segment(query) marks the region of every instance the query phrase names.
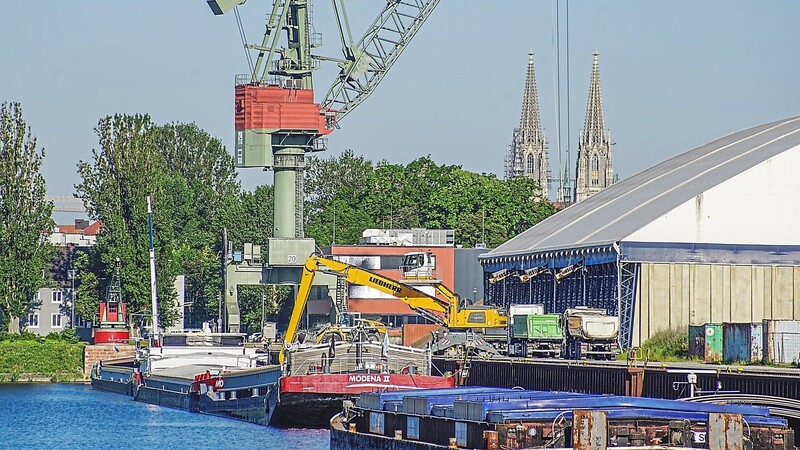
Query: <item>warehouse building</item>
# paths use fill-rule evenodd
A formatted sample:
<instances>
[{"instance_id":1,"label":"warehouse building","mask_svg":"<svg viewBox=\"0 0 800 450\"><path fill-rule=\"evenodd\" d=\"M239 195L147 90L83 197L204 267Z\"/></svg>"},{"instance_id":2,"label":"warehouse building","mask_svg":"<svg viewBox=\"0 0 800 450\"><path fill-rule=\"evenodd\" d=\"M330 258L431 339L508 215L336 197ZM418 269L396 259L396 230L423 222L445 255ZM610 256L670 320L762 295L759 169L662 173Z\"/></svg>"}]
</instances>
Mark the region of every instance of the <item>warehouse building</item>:
<instances>
[{"instance_id":1,"label":"warehouse building","mask_svg":"<svg viewBox=\"0 0 800 450\"><path fill-rule=\"evenodd\" d=\"M496 305L523 304L544 304L546 312L559 313L572 306L600 307L620 316L621 330L620 342L624 348L638 345L657 331L670 328L684 330L689 325L725 322L756 322L765 319L800 319L800 235L797 231L800 215L797 206L800 199L800 116L733 133L660 163L554 215L480 257L488 303Z\"/></svg>"}]
</instances>

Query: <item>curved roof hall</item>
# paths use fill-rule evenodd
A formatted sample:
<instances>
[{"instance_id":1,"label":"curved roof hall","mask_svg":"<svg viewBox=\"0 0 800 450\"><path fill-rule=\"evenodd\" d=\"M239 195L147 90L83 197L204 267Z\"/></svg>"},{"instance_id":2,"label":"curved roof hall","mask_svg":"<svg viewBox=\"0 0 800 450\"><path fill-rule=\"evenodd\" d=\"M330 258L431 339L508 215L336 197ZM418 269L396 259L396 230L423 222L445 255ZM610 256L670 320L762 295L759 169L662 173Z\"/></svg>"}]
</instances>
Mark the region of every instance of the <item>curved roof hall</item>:
<instances>
[{"instance_id":1,"label":"curved roof hall","mask_svg":"<svg viewBox=\"0 0 800 450\"><path fill-rule=\"evenodd\" d=\"M561 211L483 255L480 259L604 245L622 241L637 230L692 198L746 170L800 144L800 115L736 132L671 158L607 188L594 195Z\"/></svg>"}]
</instances>

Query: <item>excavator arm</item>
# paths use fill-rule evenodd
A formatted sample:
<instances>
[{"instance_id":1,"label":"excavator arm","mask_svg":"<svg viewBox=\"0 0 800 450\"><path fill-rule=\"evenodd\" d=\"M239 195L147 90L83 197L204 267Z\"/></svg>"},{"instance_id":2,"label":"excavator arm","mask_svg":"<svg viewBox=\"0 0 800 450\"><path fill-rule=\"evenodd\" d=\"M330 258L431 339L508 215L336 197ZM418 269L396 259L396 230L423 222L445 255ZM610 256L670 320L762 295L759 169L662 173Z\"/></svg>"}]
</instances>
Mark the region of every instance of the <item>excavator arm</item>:
<instances>
[{"instance_id":1,"label":"excavator arm","mask_svg":"<svg viewBox=\"0 0 800 450\"><path fill-rule=\"evenodd\" d=\"M310 291L317 273L324 270L335 274L350 283L370 287L400 299L416 312L425 317L443 326L448 326L448 317L452 310L451 303L425 293L413 287L402 283L377 273L318 255L313 255L305 262L297 295L284 340L284 348L279 355L279 360L282 365L285 359L285 351L295 340L301 319L307 304Z\"/></svg>"}]
</instances>

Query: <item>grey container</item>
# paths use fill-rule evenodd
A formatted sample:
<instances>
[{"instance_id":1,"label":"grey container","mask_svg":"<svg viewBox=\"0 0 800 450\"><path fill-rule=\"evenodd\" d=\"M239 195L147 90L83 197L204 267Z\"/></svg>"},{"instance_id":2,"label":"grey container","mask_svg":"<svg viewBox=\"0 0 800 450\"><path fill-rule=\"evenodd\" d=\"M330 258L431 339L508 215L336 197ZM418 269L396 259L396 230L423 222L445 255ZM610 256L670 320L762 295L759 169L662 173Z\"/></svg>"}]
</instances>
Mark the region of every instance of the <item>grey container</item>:
<instances>
[{"instance_id":1,"label":"grey container","mask_svg":"<svg viewBox=\"0 0 800 450\"><path fill-rule=\"evenodd\" d=\"M763 327L761 323L723 323L723 360L726 362L760 362L763 358L763 335L762 331Z\"/></svg>"},{"instance_id":2,"label":"grey container","mask_svg":"<svg viewBox=\"0 0 800 450\"><path fill-rule=\"evenodd\" d=\"M772 363L787 364L795 363L800 361L800 321L796 320L770 320L768 319L763 321L764 351L764 361Z\"/></svg>"}]
</instances>

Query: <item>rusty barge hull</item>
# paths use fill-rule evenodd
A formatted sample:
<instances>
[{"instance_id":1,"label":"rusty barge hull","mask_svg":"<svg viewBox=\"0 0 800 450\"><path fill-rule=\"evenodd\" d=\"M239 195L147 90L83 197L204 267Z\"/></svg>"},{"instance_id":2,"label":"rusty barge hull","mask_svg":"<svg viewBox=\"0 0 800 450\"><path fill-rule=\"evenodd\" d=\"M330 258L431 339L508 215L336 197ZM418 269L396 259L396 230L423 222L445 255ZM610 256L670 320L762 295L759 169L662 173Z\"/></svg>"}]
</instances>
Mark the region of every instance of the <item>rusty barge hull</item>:
<instances>
[{"instance_id":1,"label":"rusty barge hull","mask_svg":"<svg viewBox=\"0 0 800 450\"><path fill-rule=\"evenodd\" d=\"M448 393L440 390L399 393L362 393L353 406L349 405L332 421L331 450L349 450L374 441L401 439L412 448L440 448L453 445L462 448L498 448L518 449L536 447L572 447L584 439L600 439L606 446L631 447L660 446L709 448L709 440L731 439L754 450L794 450L794 432L789 428L785 419L770 415L767 408L742 405L697 404L674 400L572 393L478 388L455 388Z\"/></svg>"}]
</instances>

